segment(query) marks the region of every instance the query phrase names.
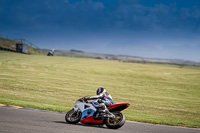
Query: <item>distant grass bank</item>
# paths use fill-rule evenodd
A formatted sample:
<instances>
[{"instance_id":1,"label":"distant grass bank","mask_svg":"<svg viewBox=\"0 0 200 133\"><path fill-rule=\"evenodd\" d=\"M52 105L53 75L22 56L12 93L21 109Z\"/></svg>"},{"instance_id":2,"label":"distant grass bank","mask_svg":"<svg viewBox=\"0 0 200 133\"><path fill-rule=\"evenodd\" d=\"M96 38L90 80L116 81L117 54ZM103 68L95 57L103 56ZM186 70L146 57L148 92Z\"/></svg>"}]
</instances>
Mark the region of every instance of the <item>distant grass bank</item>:
<instances>
[{"instance_id":1,"label":"distant grass bank","mask_svg":"<svg viewBox=\"0 0 200 133\"><path fill-rule=\"evenodd\" d=\"M13 40L2 38L0 38L0 47L14 51L16 51L16 43L21 43L21 42ZM37 55L42 55L44 54L40 51L30 46L28 46L28 54L34 55L32 54Z\"/></svg>"},{"instance_id":2,"label":"distant grass bank","mask_svg":"<svg viewBox=\"0 0 200 133\"><path fill-rule=\"evenodd\" d=\"M115 102L128 102L132 105L123 112L128 120L152 123L156 123L170 125L192 127L200 127L200 68L196 67L187 67L179 68L179 66L146 64L127 63L123 63L115 61L111 61L79 58L59 57L57 56L51 57L39 55L28 55L9 52L0 51L0 103L47 110L65 112L72 108L77 99L86 95L91 96L95 95L96 89L100 86L106 87L108 92L111 94Z\"/></svg>"}]
</instances>

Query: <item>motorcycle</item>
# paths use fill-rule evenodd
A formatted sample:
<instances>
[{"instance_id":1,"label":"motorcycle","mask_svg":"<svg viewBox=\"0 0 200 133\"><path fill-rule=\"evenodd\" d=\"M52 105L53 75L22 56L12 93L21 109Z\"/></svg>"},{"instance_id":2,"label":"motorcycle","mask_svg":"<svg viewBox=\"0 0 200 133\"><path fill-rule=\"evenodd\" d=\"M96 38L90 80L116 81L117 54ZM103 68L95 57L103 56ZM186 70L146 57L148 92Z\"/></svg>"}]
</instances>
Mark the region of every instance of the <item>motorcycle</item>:
<instances>
[{"instance_id":1,"label":"motorcycle","mask_svg":"<svg viewBox=\"0 0 200 133\"><path fill-rule=\"evenodd\" d=\"M85 97L78 99L75 104L75 107L71 110L66 113L65 118L66 122L71 124L75 124L79 122L86 124L101 124L101 125L105 124L108 128L115 129L122 127L125 123L125 116L121 111L125 109L131 105L128 103L118 103L110 105L107 109L109 110L109 113L103 113L98 110L100 110L98 106L99 103L95 101L87 102L89 101L85 99Z\"/></svg>"},{"instance_id":2,"label":"motorcycle","mask_svg":"<svg viewBox=\"0 0 200 133\"><path fill-rule=\"evenodd\" d=\"M47 56L54 56L54 49L52 49L52 50L48 52Z\"/></svg>"}]
</instances>

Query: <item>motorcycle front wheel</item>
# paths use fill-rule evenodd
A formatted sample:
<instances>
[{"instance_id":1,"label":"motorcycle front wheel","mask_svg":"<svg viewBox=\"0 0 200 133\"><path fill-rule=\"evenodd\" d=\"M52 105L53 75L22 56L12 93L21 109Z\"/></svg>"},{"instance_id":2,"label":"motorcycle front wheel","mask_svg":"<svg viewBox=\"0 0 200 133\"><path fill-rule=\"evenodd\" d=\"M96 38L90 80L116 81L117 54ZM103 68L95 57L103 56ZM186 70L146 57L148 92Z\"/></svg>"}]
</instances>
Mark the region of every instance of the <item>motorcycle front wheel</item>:
<instances>
[{"instance_id":1,"label":"motorcycle front wheel","mask_svg":"<svg viewBox=\"0 0 200 133\"><path fill-rule=\"evenodd\" d=\"M66 113L65 118L66 122L71 124L75 124L79 122L81 118L82 113L79 111L76 113L74 113L74 109L70 110L70 111Z\"/></svg>"},{"instance_id":2,"label":"motorcycle front wheel","mask_svg":"<svg viewBox=\"0 0 200 133\"><path fill-rule=\"evenodd\" d=\"M117 112L115 113L114 111L113 114L117 117L114 119L112 118L108 118L105 122L105 123L108 128L115 129L122 127L124 124L126 119L125 118L124 114L120 113L122 112Z\"/></svg>"}]
</instances>

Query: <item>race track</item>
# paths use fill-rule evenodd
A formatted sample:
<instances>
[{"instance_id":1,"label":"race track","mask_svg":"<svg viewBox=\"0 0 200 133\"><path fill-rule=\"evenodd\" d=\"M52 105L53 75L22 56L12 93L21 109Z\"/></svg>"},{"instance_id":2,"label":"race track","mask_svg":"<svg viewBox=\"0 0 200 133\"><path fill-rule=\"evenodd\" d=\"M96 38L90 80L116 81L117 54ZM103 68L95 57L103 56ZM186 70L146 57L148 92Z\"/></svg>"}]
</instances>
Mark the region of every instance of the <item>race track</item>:
<instances>
[{"instance_id":1,"label":"race track","mask_svg":"<svg viewBox=\"0 0 200 133\"><path fill-rule=\"evenodd\" d=\"M121 128L117 130L109 129L105 126L87 125L79 123L80 124L73 125L65 123L64 116L65 118L65 114L61 113L43 111L27 109L18 109L7 107L0 107L0 132L3 133L106 133L104 132L113 133L200 133L199 129L186 128L180 127L165 126L159 125L147 124L135 122L126 122L124 126Z\"/></svg>"}]
</instances>

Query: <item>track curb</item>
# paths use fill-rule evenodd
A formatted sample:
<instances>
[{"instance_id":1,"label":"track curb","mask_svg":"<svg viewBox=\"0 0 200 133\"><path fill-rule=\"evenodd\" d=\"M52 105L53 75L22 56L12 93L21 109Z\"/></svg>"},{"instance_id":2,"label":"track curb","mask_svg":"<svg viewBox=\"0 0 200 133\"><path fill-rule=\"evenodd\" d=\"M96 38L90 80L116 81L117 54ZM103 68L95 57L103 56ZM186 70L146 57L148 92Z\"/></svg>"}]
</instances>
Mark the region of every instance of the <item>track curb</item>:
<instances>
[{"instance_id":1,"label":"track curb","mask_svg":"<svg viewBox=\"0 0 200 133\"><path fill-rule=\"evenodd\" d=\"M8 107L18 109L25 108L23 107L11 105L0 104L0 107Z\"/></svg>"},{"instance_id":2,"label":"track curb","mask_svg":"<svg viewBox=\"0 0 200 133\"><path fill-rule=\"evenodd\" d=\"M17 109L28 110L32 111L45 112L53 113L60 114L65 114L65 112L57 112L45 110L36 109L25 107L18 106L10 105L0 104L0 107L4 107Z\"/></svg>"}]
</instances>

